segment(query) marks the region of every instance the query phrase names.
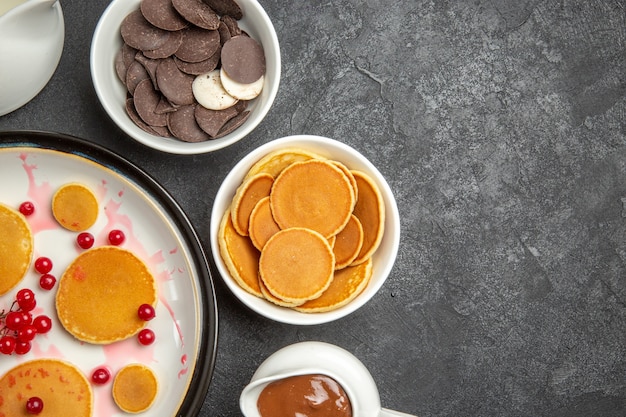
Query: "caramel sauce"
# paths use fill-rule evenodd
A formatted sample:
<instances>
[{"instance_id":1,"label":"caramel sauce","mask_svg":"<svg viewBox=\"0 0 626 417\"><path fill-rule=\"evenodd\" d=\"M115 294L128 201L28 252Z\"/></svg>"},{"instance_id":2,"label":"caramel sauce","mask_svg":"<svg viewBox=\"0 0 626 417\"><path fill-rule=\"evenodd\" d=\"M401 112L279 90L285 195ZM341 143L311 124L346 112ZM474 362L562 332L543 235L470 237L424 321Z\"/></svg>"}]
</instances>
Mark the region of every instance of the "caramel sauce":
<instances>
[{"instance_id":1,"label":"caramel sauce","mask_svg":"<svg viewBox=\"0 0 626 417\"><path fill-rule=\"evenodd\" d=\"M311 374L288 377L268 384L262 391L258 398L257 405L261 417L352 417L351 405L348 396L340 384L328 376L319 374Z\"/></svg>"}]
</instances>

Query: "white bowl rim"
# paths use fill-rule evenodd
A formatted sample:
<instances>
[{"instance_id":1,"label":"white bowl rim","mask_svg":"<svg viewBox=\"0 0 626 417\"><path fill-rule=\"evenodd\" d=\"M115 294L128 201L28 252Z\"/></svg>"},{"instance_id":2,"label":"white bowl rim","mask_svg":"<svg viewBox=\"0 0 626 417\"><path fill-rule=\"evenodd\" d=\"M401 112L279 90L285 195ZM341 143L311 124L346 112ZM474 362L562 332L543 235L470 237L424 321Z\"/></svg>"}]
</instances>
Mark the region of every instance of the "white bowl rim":
<instances>
[{"instance_id":1,"label":"white bowl rim","mask_svg":"<svg viewBox=\"0 0 626 417\"><path fill-rule=\"evenodd\" d=\"M240 22L243 29L252 34L256 32L245 22L249 13L263 21L268 30L261 40L260 35L254 34L255 39L260 40L266 51L266 61L268 72L275 73L275 82L269 84L269 88L261 93L265 105L255 112L257 102L253 101L249 107L251 113L247 121L233 132L221 138L195 143L184 142L176 139L161 137L149 134L134 124L126 114L125 110L121 112L119 107L123 107L125 103L119 103L108 83L112 78L119 83L119 88L123 89L116 76L112 57L116 51L101 52L116 40L109 41L107 34L114 30L119 31L120 22L111 21L117 12L124 16L138 6L141 0L113 0L106 8L100 18L93 33L90 52L90 65L92 82L97 96L104 110L117 126L127 135L139 142L154 149L169 153L191 155L212 152L226 147L244 138L258 126L268 113L278 92L281 75L281 58L279 42L275 29L268 15L257 0L237 0L245 14Z\"/></svg>"},{"instance_id":2,"label":"white bowl rim","mask_svg":"<svg viewBox=\"0 0 626 417\"><path fill-rule=\"evenodd\" d=\"M400 218L396 202L391 189L383 176L375 166L357 150L346 144L330 138L313 135L293 135L270 141L253 150L237 163L227 175L219 188L213 203L210 221L210 242L213 261L222 279L236 297L246 306L257 313L274 321L296 325L314 325L326 323L342 318L356 311L370 300L382 286L391 272L398 252L400 239ZM220 221L243 177L252 164L268 153L278 149L291 147L299 147L330 156L334 152L338 151L352 156L352 161L347 161L337 158L350 168L362 170L372 178L378 186L385 202L385 234L380 246L374 255L374 275L379 279L373 279L359 296L346 305L333 311L317 313L304 313L282 307L276 306L245 291L231 278L219 252L218 234ZM381 265L377 263L383 255L383 251L389 261Z\"/></svg>"}]
</instances>

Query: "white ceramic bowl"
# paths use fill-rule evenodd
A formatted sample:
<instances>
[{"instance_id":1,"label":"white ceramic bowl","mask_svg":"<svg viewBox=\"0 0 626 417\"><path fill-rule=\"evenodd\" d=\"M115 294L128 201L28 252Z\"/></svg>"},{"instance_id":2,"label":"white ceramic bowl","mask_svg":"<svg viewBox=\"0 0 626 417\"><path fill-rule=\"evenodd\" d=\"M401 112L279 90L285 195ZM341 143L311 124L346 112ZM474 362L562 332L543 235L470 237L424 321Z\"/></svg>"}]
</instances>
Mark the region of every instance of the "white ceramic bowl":
<instances>
[{"instance_id":1,"label":"white ceramic bowl","mask_svg":"<svg viewBox=\"0 0 626 417\"><path fill-rule=\"evenodd\" d=\"M212 210L210 224L210 243L214 262L223 280L236 297L248 307L259 314L275 321L297 325L312 325L330 322L346 316L358 309L374 296L384 283L391 271L398 251L400 235L400 219L395 199L388 184L376 167L354 148L335 140L323 137L306 135L299 135L278 139L265 144L250 153L237 163L224 180L217 193ZM322 313L304 313L278 306L245 291L232 279L219 252L218 236L220 221L231 202L237 188L252 165L261 158L272 151L292 147L302 148L344 163L348 168L363 171L373 179L381 191L385 204L385 225L384 235L379 247L373 256L373 274L369 283L363 292L348 304L336 310Z\"/></svg>"},{"instance_id":2,"label":"white ceramic bowl","mask_svg":"<svg viewBox=\"0 0 626 417\"><path fill-rule=\"evenodd\" d=\"M278 90L281 73L281 60L278 40L274 27L267 14L257 0L236 0L244 14L238 25L255 39L261 43L264 49L266 61L265 85L260 95L249 103L248 110L252 111L246 122L233 132L221 138L197 143L188 143L176 139L160 137L147 133L133 123L125 109L126 89L117 77L114 66L115 56L122 44L120 29L121 22L129 13L139 8L140 0L113 0L102 15L96 27L92 40L90 60L92 79L96 93L105 110L116 124L127 134L137 141L155 149L174 154L199 154L219 150L240 140L250 133L263 119L272 105Z\"/></svg>"}]
</instances>

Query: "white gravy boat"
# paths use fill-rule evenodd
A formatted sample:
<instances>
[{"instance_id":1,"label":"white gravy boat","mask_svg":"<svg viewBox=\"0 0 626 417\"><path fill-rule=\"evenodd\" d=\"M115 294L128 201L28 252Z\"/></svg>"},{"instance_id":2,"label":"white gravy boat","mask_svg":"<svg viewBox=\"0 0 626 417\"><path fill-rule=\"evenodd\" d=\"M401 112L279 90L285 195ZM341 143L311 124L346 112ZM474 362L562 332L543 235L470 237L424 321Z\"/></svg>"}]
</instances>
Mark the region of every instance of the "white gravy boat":
<instances>
[{"instance_id":1,"label":"white gravy boat","mask_svg":"<svg viewBox=\"0 0 626 417\"><path fill-rule=\"evenodd\" d=\"M311 341L298 343L282 348L267 358L259 367L252 377L250 382L243 390L240 397L240 407L244 417L261 417L257 408L257 400L262 391L269 383L292 376L316 374L323 374L332 378L340 384L350 399L353 417L416 417L416 416L387 409L381 407L379 393L373 378L362 362L346 350L328 343Z\"/></svg>"},{"instance_id":2,"label":"white gravy boat","mask_svg":"<svg viewBox=\"0 0 626 417\"><path fill-rule=\"evenodd\" d=\"M0 11L0 33L0 116L11 112L27 103L39 93L49 81L57 67L62 53L65 32L63 14L58 0L9 0Z\"/></svg>"}]
</instances>

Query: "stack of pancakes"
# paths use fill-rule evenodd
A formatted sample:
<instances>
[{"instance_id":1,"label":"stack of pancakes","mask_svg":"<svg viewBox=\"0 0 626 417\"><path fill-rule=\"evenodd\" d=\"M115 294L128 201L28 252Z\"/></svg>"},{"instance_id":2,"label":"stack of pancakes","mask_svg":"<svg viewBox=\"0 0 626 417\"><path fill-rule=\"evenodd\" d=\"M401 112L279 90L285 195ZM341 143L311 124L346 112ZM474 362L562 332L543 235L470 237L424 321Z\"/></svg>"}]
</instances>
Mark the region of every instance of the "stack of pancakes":
<instances>
[{"instance_id":1,"label":"stack of pancakes","mask_svg":"<svg viewBox=\"0 0 626 417\"><path fill-rule=\"evenodd\" d=\"M385 214L382 196L375 182L364 172L352 170L341 163L301 149L292 148L272 152L253 165L244 178L221 222L219 232L220 253L232 277L244 290L278 305L309 313L331 311L349 303L368 285L372 272L372 256L382 240Z\"/></svg>"}]
</instances>

